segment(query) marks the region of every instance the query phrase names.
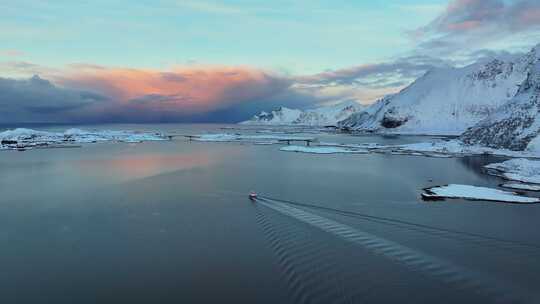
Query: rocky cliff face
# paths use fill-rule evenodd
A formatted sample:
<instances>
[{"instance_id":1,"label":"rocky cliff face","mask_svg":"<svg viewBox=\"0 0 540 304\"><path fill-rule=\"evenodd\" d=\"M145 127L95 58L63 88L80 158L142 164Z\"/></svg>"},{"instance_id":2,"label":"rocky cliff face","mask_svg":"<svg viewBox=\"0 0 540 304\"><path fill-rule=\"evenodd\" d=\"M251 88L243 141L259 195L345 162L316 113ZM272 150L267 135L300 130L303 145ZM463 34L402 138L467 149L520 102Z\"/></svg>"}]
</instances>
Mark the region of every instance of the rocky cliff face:
<instances>
[{"instance_id":1,"label":"rocky cliff face","mask_svg":"<svg viewBox=\"0 0 540 304\"><path fill-rule=\"evenodd\" d=\"M482 145L494 148L505 149L520 151L527 150L536 151L540 151L540 106L539 102L540 90L540 59L537 58L526 79L521 85L516 95L510 102L498 109L498 111L480 122L475 126L469 129L461 136L461 140L467 144L473 144Z\"/></svg>"}]
</instances>

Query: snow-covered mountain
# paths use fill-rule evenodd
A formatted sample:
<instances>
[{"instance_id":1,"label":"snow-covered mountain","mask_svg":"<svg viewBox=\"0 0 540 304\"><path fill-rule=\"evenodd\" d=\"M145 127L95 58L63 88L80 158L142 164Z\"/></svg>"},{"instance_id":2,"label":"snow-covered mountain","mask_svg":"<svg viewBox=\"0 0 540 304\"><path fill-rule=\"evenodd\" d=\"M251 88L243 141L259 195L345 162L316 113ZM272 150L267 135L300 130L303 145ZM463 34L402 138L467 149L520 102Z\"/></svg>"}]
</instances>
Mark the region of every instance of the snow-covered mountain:
<instances>
[{"instance_id":1,"label":"snow-covered mountain","mask_svg":"<svg viewBox=\"0 0 540 304\"><path fill-rule=\"evenodd\" d=\"M500 149L502 148L511 150L522 151L526 150L540 153L540 60L537 55L536 61L530 71L526 80L522 83L516 96L509 102L487 118L478 123L477 125L469 129L461 136L461 140L467 144L477 144Z\"/></svg>"},{"instance_id":2,"label":"snow-covered mountain","mask_svg":"<svg viewBox=\"0 0 540 304\"><path fill-rule=\"evenodd\" d=\"M495 59L486 63L478 63L462 68L443 68L430 71L397 94L385 97L369 107L363 112L357 113L340 123L339 126L360 130L368 130L401 133L428 134L459 134L496 111L496 109L508 102L517 93L519 86L526 78L528 72L540 53L540 46L523 56L506 59Z\"/></svg>"},{"instance_id":3,"label":"snow-covered mountain","mask_svg":"<svg viewBox=\"0 0 540 304\"><path fill-rule=\"evenodd\" d=\"M321 107L307 110L299 110L282 107L269 113L265 112L256 115L249 120L241 123L242 124L267 125L295 125L316 126L337 125L338 122L346 119L353 114L363 110L366 107L354 101L346 101L334 105Z\"/></svg>"}]
</instances>

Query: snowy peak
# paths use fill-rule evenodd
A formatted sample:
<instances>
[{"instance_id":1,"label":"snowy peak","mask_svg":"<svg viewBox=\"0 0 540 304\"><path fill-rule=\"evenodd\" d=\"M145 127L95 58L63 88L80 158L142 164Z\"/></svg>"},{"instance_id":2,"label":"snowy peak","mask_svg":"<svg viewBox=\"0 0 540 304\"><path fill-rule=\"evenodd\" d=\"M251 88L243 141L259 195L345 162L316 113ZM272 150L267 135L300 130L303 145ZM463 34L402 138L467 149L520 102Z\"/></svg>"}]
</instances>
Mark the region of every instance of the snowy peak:
<instances>
[{"instance_id":1,"label":"snowy peak","mask_svg":"<svg viewBox=\"0 0 540 304\"><path fill-rule=\"evenodd\" d=\"M416 134L435 134L458 135L493 113L515 96L534 64L540 56L540 45L524 55L518 56L509 56L505 59L494 59L490 61L474 64L461 68L441 68L430 71L415 81L409 86L393 96L388 96L367 108L364 112L355 114L340 123L340 126L360 130Z\"/></svg>"},{"instance_id":2,"label":"snowy peak","mask_svg":"<svg viewBox=\"0 0 540 304\"><path fill-rule=\"evenodd\" d=\"M302 113L302 111L294 109L290 109L285 107L279 107L278 109L274 110L269 113L264 111L254 116L249 120L241 123L244 124L258 124L267 125L265 124L272 125L285 125L289 124L293 121L297 120Z\"/></svg>"},{"instance_id":3,"label":"snowy peak","mask_svg":"<svg viewBox=\"0 0 540 304\"><path fill-rule=\"evenodd\" d=\"M346 101L333 105L320 107L315 109L303 110L290 109L283 107L278 108L270 113L262 112L256 115L249 120L241 123L243 124L268 125L296 125L315 126L336 125L338 121L346 119L351 115L364 109L365 107L353 101Z\"/></svg>"}]
</instances>

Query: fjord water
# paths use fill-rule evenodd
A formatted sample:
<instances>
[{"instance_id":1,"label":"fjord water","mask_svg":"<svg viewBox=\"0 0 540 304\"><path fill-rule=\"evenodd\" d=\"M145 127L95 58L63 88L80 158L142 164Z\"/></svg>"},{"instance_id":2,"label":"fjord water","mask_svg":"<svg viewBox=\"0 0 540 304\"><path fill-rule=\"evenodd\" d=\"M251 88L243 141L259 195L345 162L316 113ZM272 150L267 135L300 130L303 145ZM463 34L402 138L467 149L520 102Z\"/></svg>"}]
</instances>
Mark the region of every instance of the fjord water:
<instances>
[{"instance_id":1,"label":"fjord water","mask_svg":"<svg viewBox=\"0 0 540 304\"><path fill-rule=\"evenodd\" d=\"M53 149L0 152L0 183L2 198L0 209L0 265L0 293L3 303L214 303L218 302L275 303L482 303L535 302L540 276L540 205L515 205L457 200L424 203L419 197L423 187L452 183L497 187L503 180L484 174L481 169L484 164L502 160L494 157L436 158L380 154L358 155L320 155L280 152L277 145L190 142L179 137L171 141L134 144L118 143L89 144L77 149ZM169 125L91 126L105 129L156 130L177 134L198 134L206 131L235 132L216 125ZM315 136L325 141L348 143L375 142L391 144L424 141L423 137L354 136L325 134ZM281 200L314 205L352 212L348 214L292 205L285 211ZM463 271L462 277L428 265L432 258ZM397 252L403 248L419 261L412 263L394 257L392 245ZM263 203L248 201L247 194L251 189L266 197ZM363 244L352 241L353 234L347 231L362 233L365 239ZM332 225L344 225L343 233L329 234ZM382 239L387 245L387 249L373 250ZM63 131L65 126L46 128Z\"/></svg>"}]
</instances>

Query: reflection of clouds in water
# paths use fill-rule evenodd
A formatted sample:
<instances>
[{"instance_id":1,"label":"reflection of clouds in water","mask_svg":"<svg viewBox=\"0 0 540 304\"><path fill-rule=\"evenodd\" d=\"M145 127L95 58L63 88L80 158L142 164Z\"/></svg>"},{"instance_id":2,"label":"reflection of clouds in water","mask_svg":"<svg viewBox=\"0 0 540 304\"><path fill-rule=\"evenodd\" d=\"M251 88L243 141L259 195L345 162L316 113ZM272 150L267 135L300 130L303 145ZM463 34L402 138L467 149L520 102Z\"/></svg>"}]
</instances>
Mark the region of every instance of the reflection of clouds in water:
<instances>
[{"instance_id":1,"label":"reflection of clouds in water","mask_svg":"<svg viewBox=\"0 0 540 304\"><path fill-rule=\"evenodd\" d=\"M204 152L184 154L177 155L151 154L124 156L120 158L83 160L75 164L80 167L81 173L92 175L104 176L115 179L126 180L142 178L156 175L167 172L190 169L199 167L207 166L215 160Z\"/></svg>"}]
</instances>

